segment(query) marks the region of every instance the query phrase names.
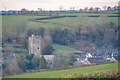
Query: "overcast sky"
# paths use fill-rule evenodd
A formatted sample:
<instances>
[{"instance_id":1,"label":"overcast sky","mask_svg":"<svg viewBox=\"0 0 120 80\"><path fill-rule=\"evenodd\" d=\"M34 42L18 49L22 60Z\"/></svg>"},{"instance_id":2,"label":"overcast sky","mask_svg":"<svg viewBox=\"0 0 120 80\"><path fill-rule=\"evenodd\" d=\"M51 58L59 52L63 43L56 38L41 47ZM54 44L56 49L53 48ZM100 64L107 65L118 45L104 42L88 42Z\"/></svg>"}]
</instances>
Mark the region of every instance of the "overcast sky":
<instances>
[{"instance_id":1,"label":"overcast sky","mask_svg":"<svg viewBox=\"0 0 120 80\"><path fill-rule=\"evenodd\" d=\"M36 10L37 8L41 8L47 10L59 10L59 7L62 6L63 6L64 9L69 9L71 7L75 7L75 9L78 9L86 7L100 7L102 8L104 6L113 6L118 5L118 1L120 1L120 0L2 0L2 4L0 4L1 7L0 8L0 10L6 10L4 9L9 10L19 10L23 8L25 8L31 10Z\"/></svg>"}]
</instances>

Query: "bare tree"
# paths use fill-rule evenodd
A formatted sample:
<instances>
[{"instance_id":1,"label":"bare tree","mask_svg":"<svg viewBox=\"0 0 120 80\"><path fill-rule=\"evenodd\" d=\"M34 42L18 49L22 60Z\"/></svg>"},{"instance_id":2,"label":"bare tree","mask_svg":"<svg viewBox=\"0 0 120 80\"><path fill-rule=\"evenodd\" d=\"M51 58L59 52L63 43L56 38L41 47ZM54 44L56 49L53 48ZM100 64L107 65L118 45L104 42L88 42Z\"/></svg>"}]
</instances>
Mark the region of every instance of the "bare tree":
<instances>
[{"instance_id":1,"label":"bare tree","mask_svg":"<svg viewBox=\"0 0 120 80\"><path fill-rule=\"evenodd\" d=\"M105 6L103 7L104 11L107 9L107 6Z\"/></svg>"},{"instance_id":2,"label":"bare tree","mask_svg":"<svg viewBox=\"0 0 120 80\"><path fill-rule=\"evenodd\" d=\"M62 11L64 9L62 5L59 7L60 11Z\"/></svg>"},{"instance_id":3,"label":"bare tree","mask_svg":"<svg viewBox=\"0 0 120 80\"><path fill-rule=\"evenodd\" d=\"M10 59L8 62L8 64L4 70L3 68L3 73L6 75L13 75L20 74L22 71L18 65L17 60L13 59Z\"/></svg>"},{"instance_id":4,"label":"bare tree","mask_svg":"<svg viewBox=\"0 0 120 80\"><path fill-rule=\"evenodd\" d=\"M88 7L86 7L85 6L84 11L88 11Z\"/></svg>"}]
</instances>

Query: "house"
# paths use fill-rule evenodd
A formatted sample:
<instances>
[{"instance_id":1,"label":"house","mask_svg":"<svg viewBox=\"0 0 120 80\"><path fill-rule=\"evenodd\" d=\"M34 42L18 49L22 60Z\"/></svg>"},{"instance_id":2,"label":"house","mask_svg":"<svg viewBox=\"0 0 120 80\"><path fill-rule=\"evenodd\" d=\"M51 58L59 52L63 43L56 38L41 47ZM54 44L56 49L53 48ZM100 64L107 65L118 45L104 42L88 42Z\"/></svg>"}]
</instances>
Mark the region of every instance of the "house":
<instances>
[{"instance_id":1,"label":"house","mask_svg":"<svg viewBox=\"0 0 120 80\"><path fill-rule=\"evenodd\" d=\"M85 60L85 57L82 57L78 56L76 58L78 62L79 60L82 64Z\"/></svg>"},{"instance_id":2,"label":"house","mask_svg":"<svg viewBox=\"0 0 120 80\"><path fill-rule=\"evenodd\" d=\"M94 64L103 63L107 62L101 57L94 57L90 58L86 58L84 62L84 64Z\"/></svg>"},{"instance_id":3,"label":"house","mask_svg":"<svg viewBox=\"0 0 120 80\"><path fill-rule=\"evenodd\" d=\"M44 56L44 57L47 62L47 66L51 68L53 67L53 65L54 55L40 55L40 57Z\"/></svg>"},{"instance_id":4,"label":"house","mask_svg":"<svg viewBox=\"0 0 120 80\"><path fill-rule=\"evenodd\" d=\"M11 59L16 59L16 57L14 56L4 56L3 58L3 62L1 63L6 63Z\"/></svg>"},{"instance_id":5,"label":"house","mask_svg":"<svg viewBox=\"0 0 120 80\"><path fill-rule=\"evenodd\" d=\"M91 53L87 53L86 56L87 58L92 57L92 54Z\"/></svg>"},{"instance_id":6,"label":"house","mask_svg":"<svg viewBox=\"0 0 120 80\"><path fill-rule=\"evenodd\" d=\"M41 54L41 37L39 36L31 35L33 36L29 37L29 54L34 54L40 56Z\"/></svg>"},{"instance_id":7,"label":"house","mask_svg":"<svg viewBox=\"0 0 120 80\"><path fill-rule=\"evenodd\" d=\"M116 56L115 56L111 58L110 57L110 62L116 62L120 61L120 57Z\"/></svg>"},{"instance_id":8,"label":"house","mask_svg":"<svg viewBox=\"0 0 120 80\"><path fill-rule=\"evenodd\" d=\"M99 62L95 59L88 59L84 61L84 64L97 64Z\"/></svg>"}]
</instances>

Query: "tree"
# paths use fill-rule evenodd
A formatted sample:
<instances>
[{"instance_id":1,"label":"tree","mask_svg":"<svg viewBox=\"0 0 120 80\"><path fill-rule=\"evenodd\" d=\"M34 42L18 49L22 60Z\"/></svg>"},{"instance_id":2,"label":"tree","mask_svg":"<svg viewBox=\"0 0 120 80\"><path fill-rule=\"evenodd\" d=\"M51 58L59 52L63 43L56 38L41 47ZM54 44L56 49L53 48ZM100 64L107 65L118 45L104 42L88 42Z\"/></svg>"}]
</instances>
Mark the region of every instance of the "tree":
<instances>
[{"instance_id":1,"label":"tree","mask_svg":"<svg viewBox=\"0 0 120 80\"><path fill-rule=\"evenodd\" d=\"M94 10L92 6L89 10L89 11L93 11Z\"/></svg>"},{"instance_id":2,"label":"tree","mask_svg":"<svg viewBox=\"0 0 120 80\"><path fill-rule=\"evenodd\" d=\"M49 44L47 44L42 50L42 55L51 55L54 50L53 47Z\"/></svg>"},{"instance_id":3,"label":"tree","mask_svg":"<svg viewBox=\"0 0 120 80\"><path fill-rule=\"evenodd\" d=\"M34 54L29 54L31 55L26 55L26 59L30 61L32 61L32 60L34 56Z\"/></svg>"},{"instance_id":4,"label":"tree","mask_svg":"<svg viewBox=\"0 0 120 80\"><path fill-rule=\"evenodd\" d=\"M57 51L59 52L55 53L54 66L55 67L60 67L73 66L73 65L76 60L76 59L75 55L71 54L70 55L68 50L68 52L66 51Z\"/></svg>"},{"instance_id":5,"label":"tree","mask_svg":"<svg viewBox=\"0 0 120 80\"><path fill-rule=\"evenodd\" d=\"M101 9L99 7L95 7L94 11L95 10L96 11L100 11Z\"/></svg>"},{"instance_id":6,"label":"tree","mask_svg":"<svg viewBox=\"0 0 120 80\"><path fill-rule=\"evenodd\" d=\"M40 69L46 69L47 67L47 63L43 55L40 59L40 66L39 64Z\"/></svg>"},{"instance_id":7,"label":"tree","mask_svg":"<svg viewBox=\"0 0 120 80\"><path fill-rule=\"evenodd\" d=\"M42 36L43 38L45 31L46 30L42 27L38 27L35 25L36 24L32 24L32 25L37 27L37 28L34 27L33 29L33 27L29 28L29 29L27 33L28 36L31 36L32 34Z\"/></svg>"},{"instance_id":8,"label":"tree","mask_svg":"<svg viewBox=\"0 0 120 80\"><path fill-rule=\"evenodd\" d=\"M67 57L69 57L69 65L72 66L73 66L74 62L78 61L77 60L75 55L71 54Z\"/></svg>"},{"instance_id":9,"label":"tree","mask_svg":"<svg viewBox=\"0 0 120 80\"><path fill-rule=\"evenodd\" d=\"M105 6L103 7L104 11L107 9L107 6Z\"/></svg>"},{"instance_id":10,"label":"tree","mask_svg":"<svg viewBox=\"0 0 120 80\"><path fill-rule=\"evenodd\" d=\"M52 10L49 11L49 16L52 16Z\"/></svg>"},{"instance_id":11,"label":"tree","mask_svg":"<svg viewBox=\"0 0 120 80\"><path fill-rule=\"evenodd\" d=\"M32 64L33 64L35 68L39 68L40 60L41 59L37 56L34 56L32 60Z\"/></svg>"},{"instance_id":12,"label":"tree","mask_svg":"<svg viewBox=\"0 0 120 80\"><path fill-rule=\"evenodd\" d=\"M15 74L13 75L18 74L22 73L22 72L19 66L18 65L17 60L15 59L10 59L7 64L6 68L3 70L3 74L10 75L12 75Z\"/></svg>"},{"instance_id":13,"label":"tree","mask_svg":"<svg viewBox=\"0 0 120 80\"><path fill-rule=\"evenodd\" d=\"M21 69L21 70L25 72L27 68L26 64L27 66L25 58L24 59L22 55L19 55L18 58L17 63L18 61L18 64Z\"/></svg>"},{"instance_id":14,"label":"tree","mask_svg":"<svg viewBox=\"0 0 120 80\"><path fill-rule=\"evenodd\" d=\"M62 5L59 7L61 12L63 10L63 6Z\"/></svg>"},{"instance_id":15,"label":"tree","mask_svg":"<svg viewBox=\"0 0 120 80\"><path fill-rule=\"evenodd\" d=\"M70 11L74 11L75 7L70 7Z\"/></svg>"},{"instance_id":16,"label":"tree","mask_svg":"<svg viewBox=\"0 0 120 80\"><path fill-rule=\"evenodd\" d=\"M26 60L27 64L27 69L34 69L35 67L33 63L32 64L32 60L34 56L34 54L29 54L31 55L26 55L26 57L25 57L27 61Z\"/></svg>"},{"instance_id":17,"label":"tree","mask_svg":"<svg viewBox=\"0 0 120 80\"><path fill-rule=\"evenodd\" d=\"M109 11L113 10L112 9L111 6L108 6L107 9Z\"/></svg>"},{"instance_id":18,"label":"tree","mask_svg":"<svg viewBox=\"0 0 120 80\"><path fill-rule=\"evenodd\" d=\"M88 11L88 7L86 7L85 6L84 11Z\"/></svg>"}]
</instances>

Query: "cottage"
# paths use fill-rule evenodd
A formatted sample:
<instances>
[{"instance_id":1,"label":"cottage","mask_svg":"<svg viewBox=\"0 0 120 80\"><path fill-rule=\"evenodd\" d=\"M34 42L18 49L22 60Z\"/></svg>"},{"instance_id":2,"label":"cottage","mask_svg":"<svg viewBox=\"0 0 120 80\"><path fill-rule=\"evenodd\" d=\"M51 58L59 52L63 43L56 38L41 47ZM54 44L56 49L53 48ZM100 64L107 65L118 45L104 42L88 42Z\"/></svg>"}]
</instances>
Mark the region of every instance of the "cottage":
<instances>
[{"instance_id":1,"label":"cottage","mask_svg":"<svg viewBox=\"0 0 120 80\"><path fill-rule=\"evenodd\" d=\"M86 58L84 62L84 64L94 64L103 63L107 62L101 57L93 57L95 58L91 57L93 58Z\"/></svg>"},{"instance_id":2,"label":"cottage","mask_svg":"<svg viewBox=\"0 0 120 80\"><path fill-rule=\"evenodd\" d=\"M84 61L84 64L97 64L99 62L95 59L88 59Z\"/></svg>"},{"instance_id":3,"label":"cottage","mask_svg":"<svg viewBox=\"0 0 120 80\"><path fill-rule=\"evenodd\" d=\"M120 61L120 57L115 56L115 57L110 58L110 62L116 62Z\"/></svg>"},{"instance_id":4,"label":"cottage","mask_svg":"<svg viewBox=\"0 0 120 80\"><path fill-rule=\"evenodd\" d=\"M86 56L87 58L92 57L91 53L87 53Z\"/></svg>"},{"instance_id":5,"label":"cottage","mask_svg":"<svg viewBox=\"0 0 120 80\"><path fill-rule=\"evenodd\" d=\"M76 58L78 62L79 60L82 64L85 60L85 57L82 57L78 56Z\"/></svg>"}]
</instances>

